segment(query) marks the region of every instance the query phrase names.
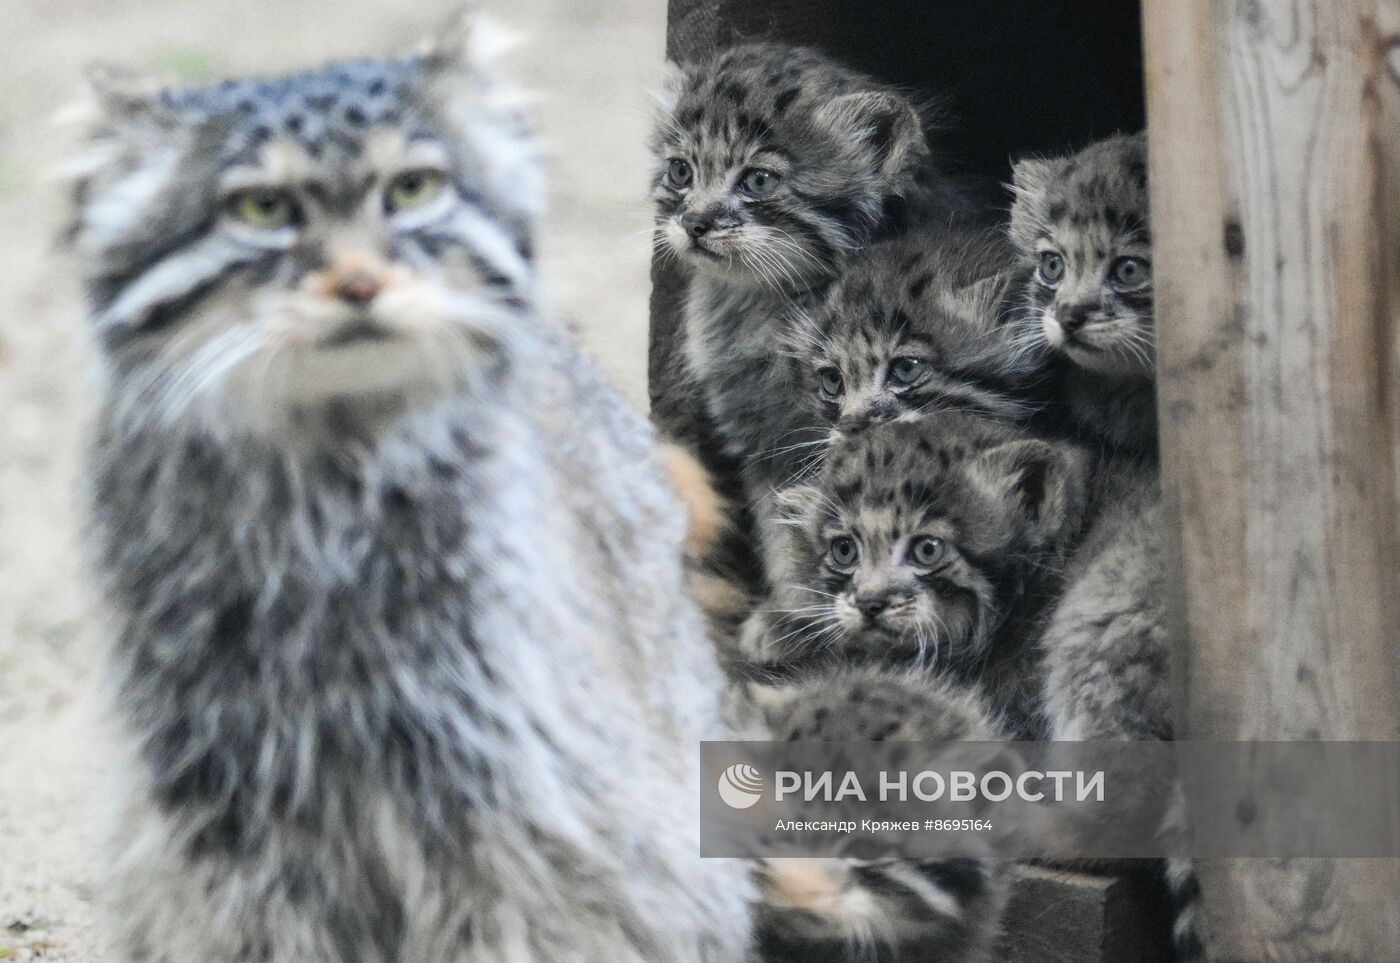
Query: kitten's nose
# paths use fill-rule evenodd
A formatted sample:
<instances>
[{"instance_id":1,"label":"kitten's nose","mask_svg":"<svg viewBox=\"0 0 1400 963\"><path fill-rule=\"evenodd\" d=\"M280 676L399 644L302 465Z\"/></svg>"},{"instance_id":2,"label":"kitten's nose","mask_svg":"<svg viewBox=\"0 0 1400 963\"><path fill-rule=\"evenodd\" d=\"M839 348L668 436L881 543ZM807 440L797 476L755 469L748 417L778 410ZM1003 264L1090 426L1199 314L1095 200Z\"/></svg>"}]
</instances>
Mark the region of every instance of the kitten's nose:
<instances>
[{"instance_id":1,"label":"kitten's nose","mask_svg":"<svg viewBox=\"0 0 1400 963\"><path fill-rule=\"evenodd\" d=\"M334 285L334 294L340 299L353 304L361 305L366 304L374 299L382 288L380 279L368 271L352 270L338 276Z\"/></svg>"},{"instance_id":2,"label":"kitten's nose","mask_svg":"<svg viewBox=\"0 0 1400 963\"><path fill-rule=\"evenodd\" d=\"M681 224L692 239L700 239L713 228L713 221L708 215L691 213L681 216Z\"/></svg>"},{"instance_id":3,"label":"kitten's nose","mask_svg":"<svg viewBox=\"0 0 1400 963\"><path fill-rule=\"evenodd\" d=\"M1074 331L1084 326L1089 319L1091 308L1086 305L1077 305L1065 308L1057 312L1057 319L1064 330L1068 332Z\"/></svg>"},{"instance_id":4,"label":"kitten's nose","mask_svg":"<svg viewBox=\"0 0 1400 963\"><path fill-rule=\"evenodd\" d=\"M888 607L890 600L889 594L882 594L875 595L865 595L857 597L855 603L858 610L865 616L872 619L880 614Z\"/></svg>"},{"instance_id":5,"label":"kitten's nose","mask_svg":"<svg viewBox=\"0 0 1400 963\"><path fill-rule=\"evenodd\" d=\"M836 429L841 435L854 435L862 432L871 425L872 418L867 410L856 414L844 416L837 422Z\"/></svg>"}]
</instances>

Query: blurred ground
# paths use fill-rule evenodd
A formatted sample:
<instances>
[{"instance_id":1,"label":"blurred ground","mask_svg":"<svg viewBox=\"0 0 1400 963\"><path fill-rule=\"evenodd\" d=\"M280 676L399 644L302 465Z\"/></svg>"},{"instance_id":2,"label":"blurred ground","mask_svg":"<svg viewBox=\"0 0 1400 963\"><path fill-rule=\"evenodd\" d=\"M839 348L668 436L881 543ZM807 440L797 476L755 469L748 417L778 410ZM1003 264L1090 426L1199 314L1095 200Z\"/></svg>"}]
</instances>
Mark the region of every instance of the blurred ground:
<instances>
[{"instance_id":1,"label":"blurred ground","mask_svg":"<svg viewBox=\"0 0 1400 963\"><path fill-rule=\"evenodd\" d=\"M92 827L104 760L102 724L93 707L100 673L98 616L85 591L76 546L80 520L74 513L77 459L89 399L84 390L85 347L76 285L53 242L63 215L63 190L54 180L73 136L49 123L53 114L75 92L82 65L97 58L191 79L307 65L328 57L404 51L430 30L448 7L443 3L394 4L384 0L233 0L215 5L186 0L0 0L0 228L0 960L111 961L94 920ZM578 322L587 346L636 403L644 403L648 244L644 143L651 88L660 74L665 4L657 0L487 0L481 4L530 37L518 59L518 77L543 96L537 112L553 158L552 216L542 251L562 314Z\"/></svg>"}]
</instances>

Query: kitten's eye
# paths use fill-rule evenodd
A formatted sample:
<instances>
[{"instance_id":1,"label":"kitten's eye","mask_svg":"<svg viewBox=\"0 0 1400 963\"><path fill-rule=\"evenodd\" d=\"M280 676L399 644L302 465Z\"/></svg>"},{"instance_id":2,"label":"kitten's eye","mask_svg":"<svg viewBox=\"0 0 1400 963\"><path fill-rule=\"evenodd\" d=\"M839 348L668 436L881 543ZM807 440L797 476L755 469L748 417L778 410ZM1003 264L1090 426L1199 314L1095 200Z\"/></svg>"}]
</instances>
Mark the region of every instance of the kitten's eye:
<instances>
[{"instance_id":1,"label":"kitten's eye","mask_svg":"<svg viewBox=\"0 0 1400 963\"><path fill-rule=\"evenodd\" d=\"M760 198L771 194L781 180L781 176L775 172L766 169L754 168L745 172L739 183L742 192L754 198Z\"/></svg>"},{"instance_id":2,"label":"kitten's eye","mask_svg":"<svg viewBox=\"0 0 1400 963\"><path fill-rule=\"evenodd\" d=\"M693 170L690 164L685 159L676 158L669 160L666 177L671 186L678 189L688 187L693 179Z\"/></svg>"},{"instance_id":3,"label":"kitten's eye","mask_svg":"<svg viewBox=\"0 0 1400 963\"><path fill-rule=\"evenodd\" d=\"M942 560L946 553L946 545L943 540L929 536L920 536L911 543L909 550L909 557L914 565L924 568L932 568Z\"/></svg>"},{"instance_id":4,"label":"kitten's eye","mask_svg":"<svg viewBox=\"0 0 1400 963\"><path fill-rule=\"evenodd\" d=\"M1116 261L1110 269L1110 280L1114 286L1124 289L1135 289L1147 285L1151 280L1151 267L1149 262L1142 258L1124 257Z\"/></svg>"},{"instance_id":5,"label":"kitten's eye","mask_svg":"<svg viewBox=\"0 0 1400 963\"><path fill-rule=\"evenodd\" d=\"M826 367L819 370L817 374L820 392L825 397L834 399L840 396L843 390L843 379L838 369L834 367Z\"/></svg>"},{"instance_id":6,"label":"kitten's eye","mask_svg":"<svg viewBox=\"0 0 1400 963\"><path fill-rule=\"evenodd\" d=\"M230 211L237 219L259 230L277 230L292 225L298 218L299 210L295 202L286 191L268 188L256 188L240 192L230 199Z\"/></svg>"},{"instance_id":7,"label":"kitten's eye","mask_svg":"<svg viewBox=\"0 0 1400 963\"><path fill-rule=\"evenodd\" d=\"M920 359L908 357L896 359L890 364L889 377L897 386L908 386L917 382L924 375L926 368L925 363Z\"/></svg>"},{"instance_id":8,"label":"kitten's eye","mask_svg":"<svg viewBox=\"0 0 1400 963\"><path fill-rule=\"evenodd\" d=\"M1051 286L1058 284L1065 274L1065 263L1061 254L1054 251L1043 251L1040 256L1038 271L1039 279L1045 284Z\"/></svg>"},{"instance_id":9,"label":"kitten's eye","mask_svg":"<svg viewBox=\"0 0 1400 963\"><path fill-rule=\"evenodd\" d=\"M430 170L414 170L401 173L392 180L385 192L385 204L390 214L397 213L421 207L440 195L446 184L446 178L441 172Z\"/></svg>"},{"instance_id":10,"label":"kitten's eye","mask_svg":"<svg viewBox=\"0 0 1400 963\"><path fill-rule=\"evenodd\" d=\"M851 569L855 564L858 558L858 546L854 539L848 536L838 536L831 541L829 549L830 566L839 571L845 571Z\"/></svg>"}]
</instances>

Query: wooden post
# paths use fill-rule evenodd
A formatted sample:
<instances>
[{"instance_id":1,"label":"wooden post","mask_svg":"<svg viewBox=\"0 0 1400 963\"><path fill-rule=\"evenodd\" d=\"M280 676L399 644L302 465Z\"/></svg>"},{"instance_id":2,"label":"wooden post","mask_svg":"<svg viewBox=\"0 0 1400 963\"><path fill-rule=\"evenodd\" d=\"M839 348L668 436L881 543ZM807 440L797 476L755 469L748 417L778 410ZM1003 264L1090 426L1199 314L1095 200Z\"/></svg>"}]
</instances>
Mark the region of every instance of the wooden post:
<instances>
[{"instance_id":1,"label":"wooden post","mask_svg":"<svg viewBox=\"0 0 1400 963\"><path fill-rule=\"evenodd\" d=\"M1187 640L1177 678L1180 732L1191 739L1400 739L1400 319L1400 3L1395 0L1145 0L1144 11L1157 301L1164 488L1179 570L1178 622ZM1212 950L1221 960L1400 960L1400 867L1395 860L1211 861L1200 865Z\"/></svg>"}]
</instances>

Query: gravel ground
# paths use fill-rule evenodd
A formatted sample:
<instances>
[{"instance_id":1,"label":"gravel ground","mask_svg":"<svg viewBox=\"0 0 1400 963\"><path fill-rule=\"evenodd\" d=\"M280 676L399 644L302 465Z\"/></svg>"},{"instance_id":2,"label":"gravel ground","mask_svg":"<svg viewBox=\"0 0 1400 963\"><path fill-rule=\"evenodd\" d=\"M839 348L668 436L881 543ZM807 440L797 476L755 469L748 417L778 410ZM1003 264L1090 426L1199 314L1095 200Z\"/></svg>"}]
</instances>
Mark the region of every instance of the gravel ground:
<instances>
[{"instance_id":1,"label":"gravel ground","mask_svg":"<svg viewBox=\"0 0 1400 963\"><path fill-rule=\"evenodd\" d=\"M184 0L0 0L0 228L0 516L0 960L109 961L95 913L93 827L107 751L95 694L100 680L101 614L84 588L77 542L80 521L74 510L79 448L90 400L85 388L87 353L73 272L54 244L63 216L63 190L56 175L73 141L49 119L76 91L81 67L97 59L194 79L307 65L328 57L403 51L429 31L448 7L442 3L391 4L385 0L230 0L215 7ZM660 75L665 4L656 0L499 0L482 4L527 35L516 75L542 96L537 112L553 158L552 214L543 249L556 303L612 378L639 404L644 403L648 230L645 201L645 141L650 89Z\"/></svg>"}]
</instances>

